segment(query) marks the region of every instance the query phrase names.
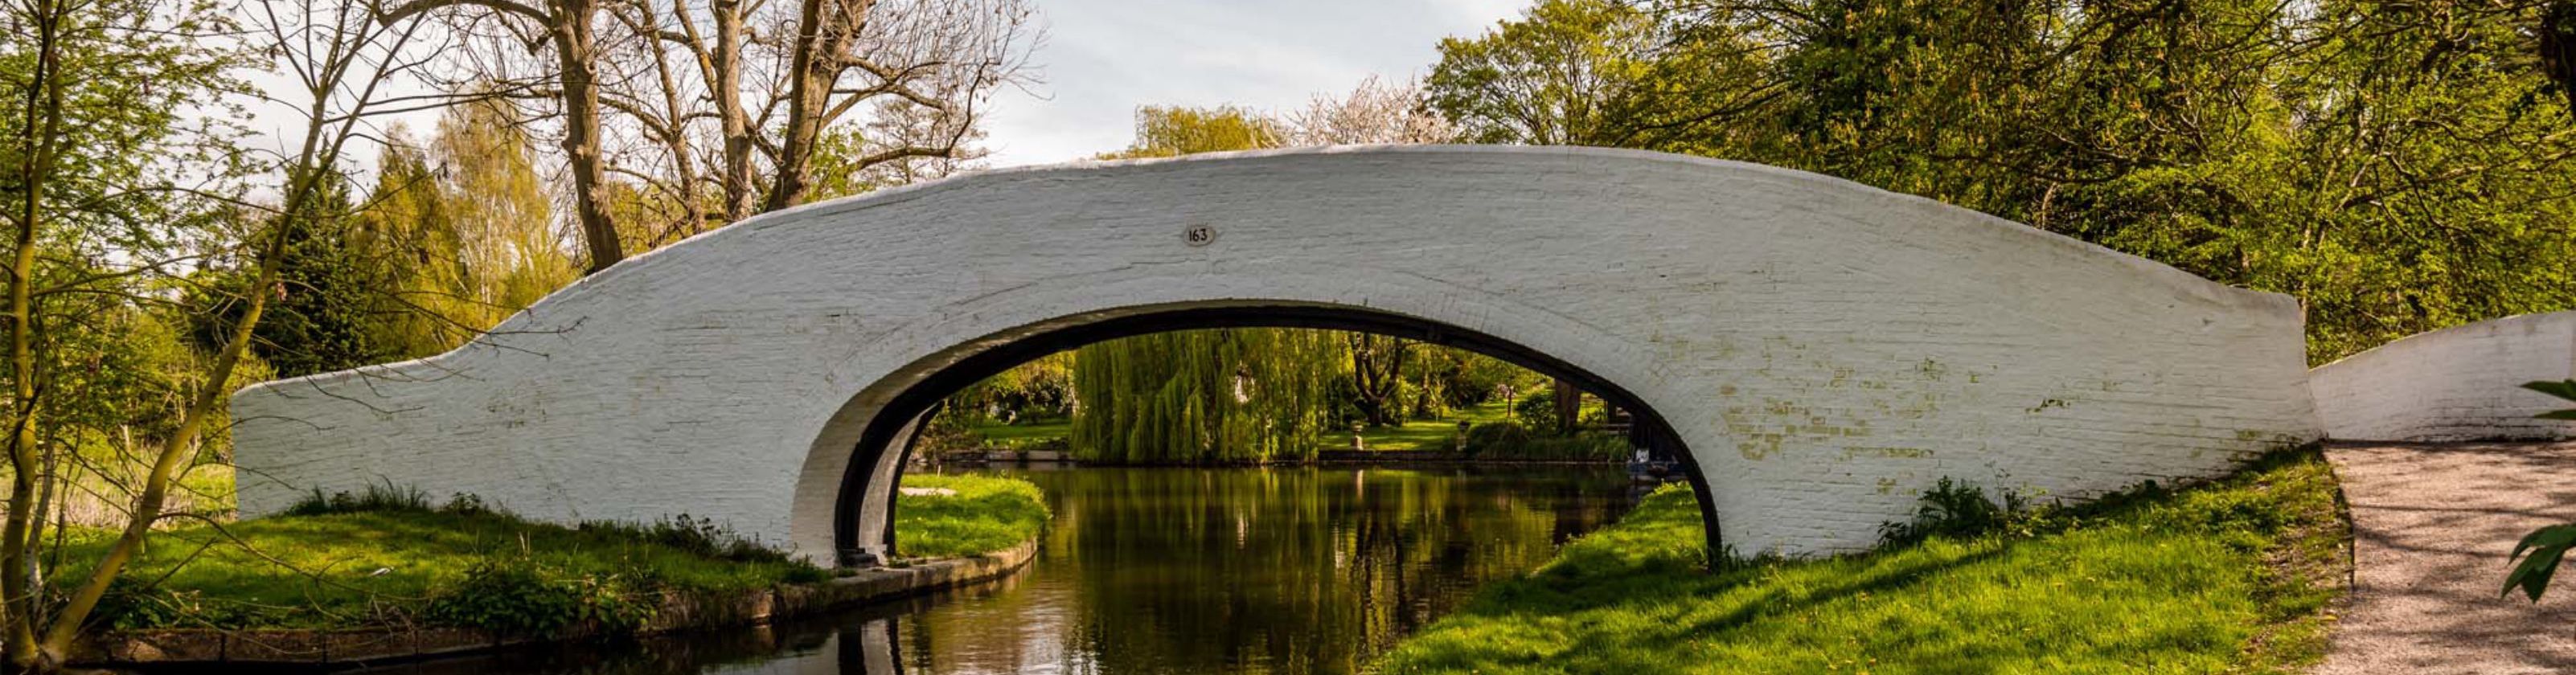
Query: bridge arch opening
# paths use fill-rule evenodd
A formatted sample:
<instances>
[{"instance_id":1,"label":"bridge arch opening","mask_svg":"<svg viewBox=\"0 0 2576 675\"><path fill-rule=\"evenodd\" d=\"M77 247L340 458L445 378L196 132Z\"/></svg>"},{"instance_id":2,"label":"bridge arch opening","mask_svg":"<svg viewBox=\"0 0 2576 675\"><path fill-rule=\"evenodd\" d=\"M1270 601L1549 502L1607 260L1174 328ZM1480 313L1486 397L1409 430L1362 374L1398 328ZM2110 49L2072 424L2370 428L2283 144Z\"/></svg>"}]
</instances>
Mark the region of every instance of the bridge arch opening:
<instances>
[{"instance_id":1,"label":"bridge arch opening","mask_svg":"<svg viewBox=\"0 0 2576 675\"><path fill-rule=\"evenodd\" d=\"M1060 352L1113 339L1174 331L1237 328L1323 329L1384 335L1475 352L1567 383L1631 414L1633 448L1673 461L1696 495L1710 553L1723 552L1717 508L1706 472L1665 416L1633 390L1564 359L1505 338L1432 320L1376 309L1340 305L1255 303L1151 308L1103 317L1074 317L1033 330L971 341L902 369L851 400L842 415L863 414L867 420L853 445L833 503L834 562L845 567L881 560L897 546L894 519L896 487L930 418L951 395L1018 365Z\"/></svg>"}]
</instances>

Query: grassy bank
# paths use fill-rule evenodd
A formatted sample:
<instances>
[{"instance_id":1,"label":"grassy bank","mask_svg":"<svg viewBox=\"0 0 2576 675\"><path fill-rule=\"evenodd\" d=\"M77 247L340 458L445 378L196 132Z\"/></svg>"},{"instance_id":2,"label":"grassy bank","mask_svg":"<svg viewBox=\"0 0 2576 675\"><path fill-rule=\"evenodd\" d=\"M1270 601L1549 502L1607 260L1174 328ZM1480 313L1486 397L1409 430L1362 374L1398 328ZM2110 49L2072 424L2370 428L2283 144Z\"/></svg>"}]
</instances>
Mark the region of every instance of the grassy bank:
<instances>
[{"instance_id":1,"label":"grassy bank","mask_svg":"<svg viewBox=\"0 0 2576 675\"><path fill-rule=\"evenodd\" d=\"M1459 424L1462 420L1476 427L1499 428L1514 419L1510 407L1499 400L1451 411L1446 418L1434 420L1409 420L1397 425L1366 428L1357 434L1369 452L1419 452L1452 453L1459 451ZM1006 424L992 420L965 426L964 445L978 450L1061 449L1071 432L1071 421L1063 417ZM1490 454L1503 459L1597 459L1598 452L1564 450L1573 442L1552 438L1530 438L1526 433L1493 445L1505 446ZM1323 450L1349 450L1351 435L1346 430L1323 434L1319 441ZM1612 452L1612 460L1625 452Z\"/></svg>"},{"instance_id":2,"label":"grassy bank","mask_svg":"<svg viewBox=\"0 0 2576 675\"><path fill-rule=\"evenodd\" d=\"M469 498L436 505L417 493L379 488L367 494L312 500L289 514L222 525L194 525L155 535L101 608L106 628L347 628L382 625L448 625L536 633L583 621L626 626L648 619L662 594L724 594L828 579L828 572L699 521L680 518L653 524L587 523L572 527L530 521L486 507ZM953 496L899 496L908 555L941 556L999 550L1034 536L1047 515L1034 485L997 478L925 477L957 491ZM65 560L94 560L106 543L102 534L69 550ZM68 585L87 570L64 569L54 580Z\"/></svg>"},{"instance_id":3,"label":"grassy bank","mask_svg":"<svg viewBox=\"0 0 2576 675\"><path fill-rule=\"evenodd\" d=\"M908 494L899 496L895 516L898 552L900 556L932 558L967 556L1008 548L1037 536L1051 516L1038 487L1025 481L980 475L913 474L902 477L902 487L917 492L947 490L950 495Z\"/></svg>"},{"instance_id":4,"label":"grassy bank","mask_svg":"<svg viewBox=\"0 0 2576 675\"><path fill-rule=\"evenodd\" d=\"M2317 452L2296 452L2269 457L2232 478L2189 490L2139 495L2007 523L2003 533L1934 537L1864 555L1814 561L1734 563L1717 572L1702 572L1701 527L1692 494L1674 486L1655 493L1620 523L1567 545L1557 558L1528 577L1488 587L1464 608L1408 640L1381 663L1384 673L2165 672L2290 672L2321 657L2328 623L2322 609L2342 592L2345 531L2337 511L2332 474Z\"/></svg>"}]
</instances>

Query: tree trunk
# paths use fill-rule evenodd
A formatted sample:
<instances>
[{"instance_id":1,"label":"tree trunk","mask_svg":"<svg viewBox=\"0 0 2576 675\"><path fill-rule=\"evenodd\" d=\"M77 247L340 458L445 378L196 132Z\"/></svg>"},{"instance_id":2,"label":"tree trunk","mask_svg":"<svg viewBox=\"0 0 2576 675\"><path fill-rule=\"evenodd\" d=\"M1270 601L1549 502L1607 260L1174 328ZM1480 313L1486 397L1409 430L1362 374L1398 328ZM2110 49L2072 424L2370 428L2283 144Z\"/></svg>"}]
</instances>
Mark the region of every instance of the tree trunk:
<instances>
[{"instance_id":1,"label":"tree trunk","mask_svg":"<svg viewBox=\"0 0 2576 675\"><path fill-rule=\"evenodd\" d=\"M619 236L607 206L607 178L600 148L602 133L594 24L596 8L592 0L557 0L554 17L549 26L556 44L560 68L566 132L562 145L567 155L572 177L578 219L589 255L588 273L598 273L624 258Z\"/></svg>"},{"instance_id":2,"label":"tree trunk","mask_svg":"<svg viewBox=\"0 0 2576 675\"><path fill-rule=\"evenodd\" d=\"M1574 435L1579 418L1582 392L1568 381L1561 379L1552 379L1554 406L1560 435Z\"/></svg>"},{"instance_id":3,"label":"tree trunk","mask_svg":"<svg viewBox=\"0 0 2576 675\"><path fill-rule=\"evenodd\" d=\"M59 48L63 8L61 0L36 0L32 16L38 56L28 79L18 170L21 195L9 281L13 416L8 448L13 474L5 531L0 542L0 592L5 598L8 661L21 670L46 670L60 664L44 662L36 638L37 611L29 568L36 562L31 539L37 462L39 391L35 385L38 356L33 334L35 328L34 277L45 193L50 182L54 146L62 125L62 87Z\"/></svg>"},{"instance_id":4,"label":"tree trunk","mask_svg":"<svg viewBox=\"0 0 2576 675\"><path fill-rule=\"evenodd\" d=\"M711 6L715 21L715 41L710 58L709 82L721 125L724 144L721 182L724 194L723 214L727 223L737 222L752 215L757 205L758 193L754 184L754 157L757 132L741 102L743 31L740 0L716 0Z\"/></svg>"},{"instance_id":5,"label":"tree trunk","mask_svg":"<svg viewBox=\"0 0 2576 675\"><path fill-rule=\"evenodd\" d=\"M1398 423L1400 401L1393 400L1399 382L1407 345L1402 339L1361 333L1351 333L1350 348L1356 393L1354 402L1370 426L1386 426Z\"/></svg>"},{"instance_id":6,"label":"tree trunk","mask_svg":"<svg viewBox=\"0 0 2576 675\"><path fill-rule=\"evenodd\" d=\"M863 31L874 0L801 0L796 45L791 59L788 119L780 147L773 186L763 210L776 211L806 202L812 187L811 174L814 151L823 129L832 122L831 96L847 64L845 53L853 37Z\"/></svg>"}]
</instances>

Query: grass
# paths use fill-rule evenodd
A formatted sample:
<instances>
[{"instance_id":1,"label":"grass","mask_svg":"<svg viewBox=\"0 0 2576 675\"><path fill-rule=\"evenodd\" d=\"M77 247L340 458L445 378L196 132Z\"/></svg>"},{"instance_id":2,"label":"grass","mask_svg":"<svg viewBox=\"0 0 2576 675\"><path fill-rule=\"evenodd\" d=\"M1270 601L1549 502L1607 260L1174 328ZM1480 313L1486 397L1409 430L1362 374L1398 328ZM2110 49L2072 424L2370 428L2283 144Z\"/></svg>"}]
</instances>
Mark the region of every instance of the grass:
<instances>
[{"instance_id":1,"label":"grass","mask_svg":"<svg viewBox=\"0 0 2576 675\"><path fill-rule=\"evenodd\" d=\"M1036 485L1020 480L978 475L909 474L901 479L904 488L939 488L954 491L951 495L899 495L895 514L898 554L910 558L960 557L1007 549L1037 536L1051 516Z\"/></svg>"},{"instance_id":2,"label":"grass","mask_svg":"<svg viewBox=\"0 0 2576 675\"><path fill-rule=\"evenodd\" d=\"M1458 421L1483 424L1511 419L1510 407L1498 400L1456 410L1445 420L1409 420L1398 426L1369 428L1360 434L1368 450L1394 452L1414 451L1447 452L1454 450ZM987 448L1003 449L1027 446L1069 437L1071 423L1069 418L1052 418L1013 424L987 420L966 427ZM1348 448L1347 435L1328 433L1323 440L1328 450Z\"/></svg>"},{"instance_id":3,"label":"grass","mask_svg":"<svg viewBox=\"0 0 2576 675\"><path fill-rule=\"evenodd\" d=\"M1010 448L1067 438L1070 434L1071 419L1059 417L1029 421L1017 424L1006 424L991 420L986 420L969 426L968 430L981 439L984 446L991 448Z\"/></svg>"},{"instance_id":4,"label":"grass","mask_svg":"<svg viewBox=\"0 0 2576 675\"><path fill-rule=\"evenodd\" d=\"M685 517L654 524L589 523L573 527L531 521L462 501L434 509L419 493L383 488L309 505L292 514L214 526L200 524L155 534L102 606L101 617L108 627L341 628L418 622L443 623L432 605L454 600L497 567L526 572L556 586L609 589L637 600L656 593L719 594L827 579L830 573ZM960 493L954 498L900 497L906 542L916 555L953 555L1004 548L1026 538L1047 515L1034 485L995 478L913 477L907 483L951 486ZM76 583L108 544L106 532L93 530L65 548L56 584ZM503 605L508 598L468 598Z\"/></svg>"},{"instance_id":5,"label":"grass","mask_svg":"<svg viewBox=\"0 0 2576 675\"><path fill-rule=\"evenodd\" d=\"M2345 535L2330 471L2316 451L2302 451L2265 458L2234 477L2193 489L2106 500L2039 518L2025 534L1933 538L1864 555L1819 560L1731 562L1718 572L1702 572L1701 526L1691 492L1670 486L1650 496L1622 522L1566 545L1557 558L1525 578L1488 586L1464 607L1406 641L1379 664L1382 673L1919 673L2294 672L2322 657L2328 620L2323 608L2340 595Z\"/></svg>"},{"instance_id":6,"label":"grass","mask_svg":"<svg viewBox=\"0 0 2576 675\"><path fill-rule=\"evenodd\" d=\"M1360 434L1368 450L1392 452L1415 451L1446 452L1453 451L1459 421L1482 424L1510 419L1511 413L1508 406L1497 400L1452 411L1449 419L1435 420L1409 420L1398 426L1369 428ZM1338 447L1347 447L1347 438L1342 438Z\"/></svg>"}]
</instances>

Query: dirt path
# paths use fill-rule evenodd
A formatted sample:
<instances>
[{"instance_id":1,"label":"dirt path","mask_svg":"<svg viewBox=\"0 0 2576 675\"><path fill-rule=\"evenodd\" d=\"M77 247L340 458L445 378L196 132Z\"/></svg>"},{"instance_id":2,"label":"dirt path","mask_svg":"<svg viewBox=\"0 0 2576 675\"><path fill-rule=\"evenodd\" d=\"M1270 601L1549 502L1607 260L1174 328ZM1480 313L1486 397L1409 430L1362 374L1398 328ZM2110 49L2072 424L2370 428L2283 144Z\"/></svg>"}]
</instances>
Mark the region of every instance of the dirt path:
<instances>
[{"instance_id":1,"label":"dirt path","mask_svg":"<svg viewBox=\"0 0 2576 675\"><path fill-rule=\"evenodd\" d=\"M2423 445L2339 444L2326 450L2342 481L2355 525L2355 588L2319 674L2452 673L2576 673L2576 570L2564 571L2547 599L2535 606L2519 595L2499 597L2508 554L2522 535L2546 523L2576 521L2576 442Z\"/></svg>"}]
</instances>

